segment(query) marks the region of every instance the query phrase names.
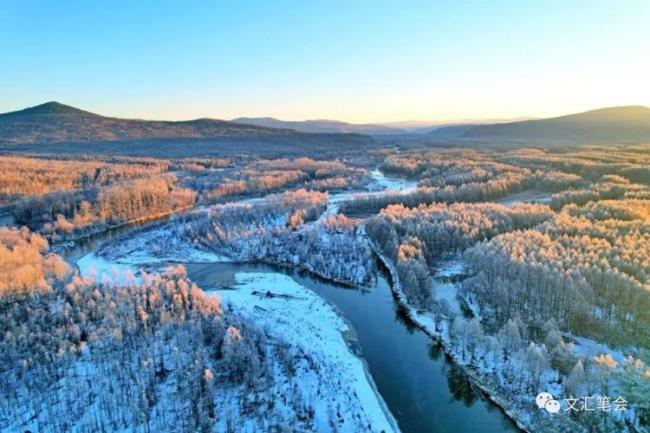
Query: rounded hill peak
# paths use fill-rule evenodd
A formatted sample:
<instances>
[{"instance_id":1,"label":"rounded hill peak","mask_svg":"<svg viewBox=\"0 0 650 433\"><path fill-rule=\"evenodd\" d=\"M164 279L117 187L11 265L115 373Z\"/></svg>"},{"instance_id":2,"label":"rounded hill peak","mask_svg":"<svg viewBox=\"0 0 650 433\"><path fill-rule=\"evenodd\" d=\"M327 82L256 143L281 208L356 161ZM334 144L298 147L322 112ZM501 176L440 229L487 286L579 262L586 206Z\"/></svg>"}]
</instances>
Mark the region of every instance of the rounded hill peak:
<instances>
[{"instance_id":1,"label":"rounded hill peak","mask_svg":"<svg viewBox=\"0 0 650 433\"><path fill-rule=\"evenodd\" d=\"M6 115L73 115L94 116L98 116L94 114L56 101L52 101L10 113L6 113Z\"/></svg>"}]
</instances>

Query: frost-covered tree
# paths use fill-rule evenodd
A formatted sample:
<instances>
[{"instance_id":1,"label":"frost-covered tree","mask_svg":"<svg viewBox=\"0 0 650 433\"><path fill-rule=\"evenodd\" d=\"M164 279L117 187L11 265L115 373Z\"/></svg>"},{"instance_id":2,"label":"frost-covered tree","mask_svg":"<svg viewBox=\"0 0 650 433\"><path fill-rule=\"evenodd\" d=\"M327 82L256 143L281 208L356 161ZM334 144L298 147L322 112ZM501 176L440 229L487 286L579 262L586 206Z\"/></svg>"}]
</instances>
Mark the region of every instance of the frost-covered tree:
<instances>
[{"instance_id":1,"label":"frost-covered tree","mask_svg":"<svg viewBox=\"0 0 650 433\"><path fill-rule=\"evenodd\" d=\"M566 388L569 394L575 396L581 396L584 394L586 377L582 361L578 359L578 361L573 368L566 381Z\"/></svg>"}]
</instances>

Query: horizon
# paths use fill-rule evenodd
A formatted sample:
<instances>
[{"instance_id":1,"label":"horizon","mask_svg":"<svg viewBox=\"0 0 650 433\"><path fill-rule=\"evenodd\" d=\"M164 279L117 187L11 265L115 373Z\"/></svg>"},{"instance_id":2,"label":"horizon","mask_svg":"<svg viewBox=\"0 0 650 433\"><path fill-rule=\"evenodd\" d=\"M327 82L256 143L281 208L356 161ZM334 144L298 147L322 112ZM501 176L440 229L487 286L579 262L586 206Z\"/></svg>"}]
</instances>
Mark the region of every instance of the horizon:
<instances>
[{"instance_id":1,"label":"horizon","mask_svg":"<svg viewBox=\"0 0 650 433\"><path fill-rule=\"evenodd\" d=\"M650 0L549 0L542 2L466 0L259 1L191 0L90 1L0 0L0 37L3 41L0 90L0 387L0 431L210 433L286 432L323 433L381 432L386 433L650 433L650 55Z\"/></svg>"},{"instance_id":2,"label":"horizon","mask_svg":"<svg viewBox=\"0 0 650 433\"><path fill-rule=\"evenodd\" d=\"M146 121L175 121L179 122L206 119L243 123L247 120L251 120L268 119L283 122L339 122L357 126L366 125L387 126L392 128L399 129L402 123L405 130L432 127L437 127L476 123L477 124L500 123L520 122L521 121L549 119L571 115L611 109L636 108L650 109L650 106L640 105L631 105L604 107L596 107L583 111L572 113L562 113L556 114L546 117L533 117L521 116L510 118L503 118L499 119L493 118L474 119L426 120L420 120L408 119L389 121L384 122L380 121L360 122L350 122L343 120L334 118L304 119L282 119L270 116L242 116L228 119L205 116L201 116L193 118L179 119L163 119L136 117L129 118L121 116L114 116L96 112L60 101L53 100L26 107L22 107L6 111L0 112L0 115L13 113L48 105L51 104L57 104L66 107L80 110L104 117Z\"/></svg>"},{"instance_id":3,"label":"horizon","mask_svg":"<svg viewBox=\"0 0 650 433\"><path fill-rule=\"evenodd\" d=\"M209 118L268 117L290 121L327 119L359 124L380 124L406 121L448 123L500 119L543 118L613 106L650 105L650 86L645 85L650 72L650 59L640 53L650 52L650 3L637 0L564 4L558 1L525 6L508 0L488 5L430 2L396 5L388 3L268 4L255 1L242 5L197 0L190 7L169 2L112 5L90 4L76 0L63 5L44 2L9 2L0 11L0 37L10 41L3 55L8 67L0 77L5 94L0 103L2 113L54 100L110 117L168 120Z\"/></svg>"}]
</instances>

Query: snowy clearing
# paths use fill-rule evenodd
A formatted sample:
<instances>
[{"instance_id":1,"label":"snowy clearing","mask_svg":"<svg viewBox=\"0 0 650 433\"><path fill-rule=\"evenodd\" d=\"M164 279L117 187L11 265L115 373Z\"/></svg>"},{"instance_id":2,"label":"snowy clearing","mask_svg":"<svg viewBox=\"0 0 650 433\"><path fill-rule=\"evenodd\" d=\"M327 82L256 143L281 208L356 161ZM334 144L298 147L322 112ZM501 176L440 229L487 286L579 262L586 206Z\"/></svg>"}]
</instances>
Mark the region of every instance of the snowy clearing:
<instances>
[{"instance_id":1,"label":"snowy clearing","mask_svg":"<svg viewBox=\"0 0 650 433\"><path fill-rule=\"evenodd\" d=\"M344 337L351 329L336 312L333 307L311 291L284 274L276 273L237 273L235 290L217 290L213 292L221 298L224 305L231 304L239 314L247 316L259 326L265 328L271 337L276 337L309 354L316 366L303 365L305 369L297 373L300 377L304 395L316 396L319 390L327 394L311 401L315 408L317 420L327 421L334 402L344 421L339 427L341 432L370 431L397 431L396 424L374 387L362 361L350 351ZM329 431L329 425L321 424L318 431ZM266 296L267 291L273 295Z\"/></svg>"}]
</instances>

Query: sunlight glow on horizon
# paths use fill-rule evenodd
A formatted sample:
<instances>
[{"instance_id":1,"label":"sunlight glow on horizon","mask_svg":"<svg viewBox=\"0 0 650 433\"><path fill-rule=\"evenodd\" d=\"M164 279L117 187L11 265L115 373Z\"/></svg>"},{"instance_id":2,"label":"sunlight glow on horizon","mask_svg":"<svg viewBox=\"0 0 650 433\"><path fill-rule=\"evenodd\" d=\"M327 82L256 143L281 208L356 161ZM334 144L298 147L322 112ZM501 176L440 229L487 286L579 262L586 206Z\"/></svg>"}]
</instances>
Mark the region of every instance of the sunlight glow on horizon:
<instances>
[{"instance_id":1,"label":"sunlight glow on horizon","mask_svg":"<svg viewBox=\"0 0 650 433\"><path fill-rule=\"evenodd\" d=\"M118 4L94 4L73 0L63 5L44 1L5 3L0 11L0 37L7 42L2 58L9 67L0 72L0 112L12 111L54 100L99 114L116 117L173 120L203 118L272 117L284 120L330 119L359 123L407 121L452 121L556 116L611 106L650 105L650 3L643 0L552 2L525 5L511 0L488 3L415 2L400 6L388 1L327 4L280 2L274 5L252 1L245 5L199 0L185 6L171 1Z\"/></svg>"}]
</instances>

